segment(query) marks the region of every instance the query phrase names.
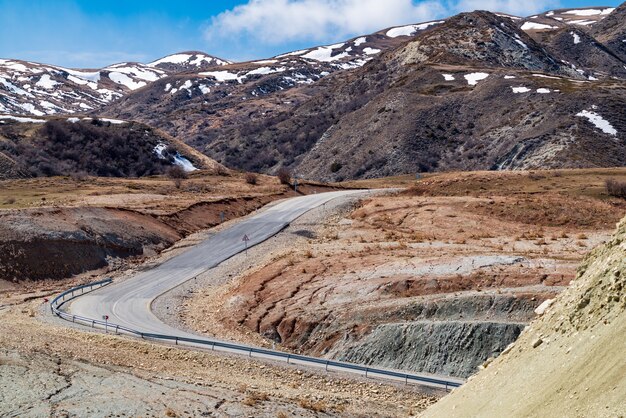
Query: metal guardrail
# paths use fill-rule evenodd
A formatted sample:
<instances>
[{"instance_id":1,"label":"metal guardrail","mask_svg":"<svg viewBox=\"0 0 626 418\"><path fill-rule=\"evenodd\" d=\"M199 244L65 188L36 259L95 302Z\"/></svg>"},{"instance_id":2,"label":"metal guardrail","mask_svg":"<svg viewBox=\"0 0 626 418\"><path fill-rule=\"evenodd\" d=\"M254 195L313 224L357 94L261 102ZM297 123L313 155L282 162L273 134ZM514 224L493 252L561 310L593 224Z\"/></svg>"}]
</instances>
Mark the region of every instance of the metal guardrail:
<instances>
[{"instance_id":1,"label":"metal guardrail","mask_svg":"<svg viewBox=\"0 0 626 418\"><path fill-rule=\"evenodd\" d=\"M351 372L363 375L367 378L385 378L389 380L402 381L406 384L414 384L438 387L448 390L462 385L456 380L445 380L440 378L423 376L392 370L371 367L350 363L294 354L214 340L183 337L143 332L106 321L70 314L59 309L65 303L79 296L112 283L112 278L72 288L60 294L51 301L50 305L52 313L63 319L76 323L82 323L93 327L103 328L106 332L110 330L117 334L123 333L146 339L170 341L177 345L198 346L217 351L245 353L250 357L265 358L284 361L288 364L312 365L330 371L330 370Z\"/></svg>"}]
</instances>

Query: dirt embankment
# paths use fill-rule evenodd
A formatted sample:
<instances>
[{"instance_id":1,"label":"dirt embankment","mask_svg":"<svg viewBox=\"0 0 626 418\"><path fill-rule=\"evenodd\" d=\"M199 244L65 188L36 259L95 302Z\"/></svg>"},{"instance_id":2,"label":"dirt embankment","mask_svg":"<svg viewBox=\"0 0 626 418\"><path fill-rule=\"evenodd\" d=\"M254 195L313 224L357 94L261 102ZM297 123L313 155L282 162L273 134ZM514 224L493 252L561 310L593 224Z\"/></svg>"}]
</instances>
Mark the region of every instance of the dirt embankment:
<instances>
[{"instance_id":1,"label":"dirt embankment","mask_svg":"<svg viewBox=\"0 0 626 418\"><path fill-rule=\"evenodd\" d=\"M154 177L135 179L54 177L6 181L0 181L0 287L12 281L59 279L88 271L119 268L125 258L132 263L157 253L180 239L196 232L245 215L274 200L295 195L293 191L273 177L257 175L252 182L242 173L215 175L201 172L194 173L179 185L164 177ZM325 185L304 183L298 190L299 194L333 190Z\"/></svg>"},{"instance_id":2,"label":"dirt embankment","mask_svg":"<svg viewBox=\"0 0 626 418\"><path fill-rule=\"evenodd\" d=\"M626 290L626 217L610 241L590 253L579 268L576 280L547 309L543 316L532 323L515 344L463 387L443 399L426 412L425 417L479 417L543 417L547 416L616 417L624 416L626 409Z\"/></svg>"},{"instance_id":3,"label":"dirt embankment","mask_svg":"<svg viewBox=\"0 0 626 418\"><path fill-rule=\"evenodd\" d=\"M463 186L473 186L479 180L458 178L451 183L459 188L459 194L438 195L439 181L430 189L431 195L415 194L372 198L346 214L330 219L323 228L303 225L298 234L309 237L309 241L288 248L264 267L236 278L225 285L211 287L192 295L185 303L182 320L189 327L208 334L222 335L227 328L229 337L249 341L252 333L287 350L382 366L468 377L489 357L496 356L518 337L525 325L535 317L535 310L544 300L554 298L574 278L576 266L589 250L609 237L611 231L604 226L615 222L624 211L624 203L599 196L579 196L586 185L572 186L571 194L542 190L526 193L524 187L536 186L536 181L527 174L494 174L483 174L476 196L467 196ZM546 211L545 202L568 209L568 222L554 221L552 211ZM569 184L571 177L558 175L548 179L548 183Z\"/></svg>"}]
</instances>

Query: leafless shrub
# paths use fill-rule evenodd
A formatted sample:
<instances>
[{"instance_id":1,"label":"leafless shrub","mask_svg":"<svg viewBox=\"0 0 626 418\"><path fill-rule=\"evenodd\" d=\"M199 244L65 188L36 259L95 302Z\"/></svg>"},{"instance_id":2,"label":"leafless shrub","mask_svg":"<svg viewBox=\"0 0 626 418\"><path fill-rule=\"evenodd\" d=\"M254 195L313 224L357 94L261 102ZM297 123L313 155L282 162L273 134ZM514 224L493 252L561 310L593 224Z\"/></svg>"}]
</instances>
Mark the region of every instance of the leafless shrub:
<instances>
[{"instance_id":1,"label":"leafless shrub","mask_svg":"<svg viewBox=\"0 0 626 418\"><path fill-rule=\"evenodd\" d=\"M609 179L605 182L607 193L611 196L626 199L626 182L622 182L615 179Z\"/></svg>"},{"instance_id":2,"label":"leafless shrub","mask_svg":"<svg viewBox=\"0 0 626 418\"><path fill-rule=\"evenodd\" d=\"M245 182L251 185L256 185L258 182L258 175L255 173L249 172L245 174Z\"/></svg>"},{"instance_id":3,"label":"leafless shrub","mask_svg":"<svg viewBox=\"0 0 626 418\"><path fill-rule=\"evenodd\" d=\"M5 204L10 205L15 203L16 201L17 200L13 197L7 197L4 202Z\"/></svg>"},{"instance_id":4,"label":"leafless shrub","mask_svg":"<svg viewBox=\"0 0 626 418\"><path fill-rule=\"evenodd\" d=\"M188 178L188 174L187 173L182 167L175 165L167 169L166 175L173 181L176 187L176 188L180 188L183 180Z\"/></svg>"}]
</instances>

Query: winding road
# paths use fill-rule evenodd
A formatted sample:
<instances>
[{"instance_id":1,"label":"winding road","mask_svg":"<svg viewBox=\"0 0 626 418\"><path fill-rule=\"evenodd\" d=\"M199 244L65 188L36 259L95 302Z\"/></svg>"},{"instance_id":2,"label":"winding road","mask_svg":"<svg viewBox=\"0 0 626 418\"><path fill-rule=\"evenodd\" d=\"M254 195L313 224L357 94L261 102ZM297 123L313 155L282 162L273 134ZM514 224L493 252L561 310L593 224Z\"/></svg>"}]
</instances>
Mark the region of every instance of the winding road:
<instances>
[{"instance_id":1,"label":"winding road","mask_svg":"<svg viewBox=\"0 0 626 418\"><path fill-rule=\"evenodd\" d=\"M308 211L339 197L366 195L369 191L356 191L352 190L323 193L297 197L271 204L267 209L257 214L246 218L218 232L195 246L151 269L140 273L129 279L109 285L77 297L67 304L65 308L70 314L98 320L106 315L109 323L129 328L144 333L162 334L182 338L202 339L204 341L217 341L179 330L162 322L152 311L151 305L156 298L179 285L193 278L233 256L245 250L244 235L249 238L248 247L261 243L278 233L296 219ZM464 381L458 379L405 372L415 376L424 376L425 379L434 378L443 382L433 386L455 387ZM301 364L307 364L304 356L299 356ZM375 368L371 368L370 375L375 375ZM186 344L198 347L202 345ZM292 360L293 365L299 363Z\"/></svg>"}]
</instances>

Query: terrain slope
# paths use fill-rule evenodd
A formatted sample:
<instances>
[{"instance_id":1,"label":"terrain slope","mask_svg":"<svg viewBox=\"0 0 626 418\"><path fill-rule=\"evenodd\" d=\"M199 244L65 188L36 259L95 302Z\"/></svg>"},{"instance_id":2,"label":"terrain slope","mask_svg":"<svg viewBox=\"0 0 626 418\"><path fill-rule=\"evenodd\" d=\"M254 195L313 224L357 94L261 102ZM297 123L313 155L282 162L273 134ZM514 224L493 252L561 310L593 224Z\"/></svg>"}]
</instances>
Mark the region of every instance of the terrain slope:
<instances>
[{"instance_id":1,"label":"terrain slope","mask_svg":"<svg viewBox=\"0 0 626 418\"><path fill-rule=\"evenodd\" d=\"M515 344L462 387L440 401L425 413L423 417L476 417L520 417L575 416L610 417L622 416L626 408L626 297L624 290L626 283L626 220L624 218L610 241L590 253L579 268L576 279L536 321L523 333Z\"/></svg>"}]
</instances>

